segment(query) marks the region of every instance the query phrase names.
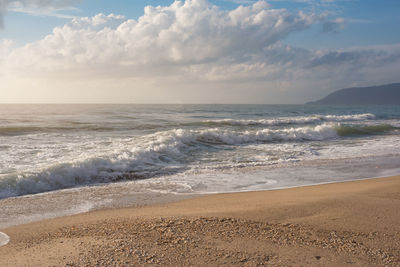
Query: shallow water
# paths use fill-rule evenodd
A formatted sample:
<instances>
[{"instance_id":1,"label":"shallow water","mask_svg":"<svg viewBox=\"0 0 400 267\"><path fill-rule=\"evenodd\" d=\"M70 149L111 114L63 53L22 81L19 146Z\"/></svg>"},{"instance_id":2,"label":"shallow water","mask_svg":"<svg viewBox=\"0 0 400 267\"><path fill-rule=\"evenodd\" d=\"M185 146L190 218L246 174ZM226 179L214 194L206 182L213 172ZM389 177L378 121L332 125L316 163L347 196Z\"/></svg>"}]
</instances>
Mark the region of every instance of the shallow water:
<instances>
[{"instance_id":1,"label":"shallow water","mask_svg":"<svg viewBox=\"0 0 400 267\"><path fill-rule=\"evenodd\" d=\"M0 105L0 199L0 207L3 211L0 217L0 227L22 221L26 222L42 218L76 213L102 207L128 205L147 202L134 196L185 195L272 189L399 174L400 162L400 108L396 106L362 106L358 107L295 105ZM28 197L39 203L29 211L18 206ZM39 206L49 204L47 213ZM65 201L67 195L75 201Z\"/></svg>"},{"instance_id":2,"label":"shallow water","mask_svg":"<svg viewBox=\"0 0 400 267\"><path fill-rule=\"evenodd\" d=\"M1 232L0 233L0 247L5 245L8 244L9 240L10 240L9 236Z\"/></svg>"}]
</instances>

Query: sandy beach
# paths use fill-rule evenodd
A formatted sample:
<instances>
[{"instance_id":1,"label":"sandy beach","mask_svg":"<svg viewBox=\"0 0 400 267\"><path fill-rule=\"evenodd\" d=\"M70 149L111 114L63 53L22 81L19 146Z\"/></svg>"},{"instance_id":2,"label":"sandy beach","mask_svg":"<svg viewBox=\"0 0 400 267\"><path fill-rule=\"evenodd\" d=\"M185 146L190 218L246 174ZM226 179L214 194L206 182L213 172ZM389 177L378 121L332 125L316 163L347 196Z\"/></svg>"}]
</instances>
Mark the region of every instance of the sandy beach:
<instances>
[{"instance_id":1,"label":"sandy beach","mask_svg":"<svg viewBox=\"0 0 400 267\"><path fill-rule=\"evenodd\" d=\"M211 195L178 202L134 208L104 210L17 226L0 230L10 236L10 241L7 245L0 247L0 266L131 266L135 265L198 266L257 266L261 265L280 266L400 266L400 176L393 177L311 186L281 190Z\"/></svg>"}]
</instances>

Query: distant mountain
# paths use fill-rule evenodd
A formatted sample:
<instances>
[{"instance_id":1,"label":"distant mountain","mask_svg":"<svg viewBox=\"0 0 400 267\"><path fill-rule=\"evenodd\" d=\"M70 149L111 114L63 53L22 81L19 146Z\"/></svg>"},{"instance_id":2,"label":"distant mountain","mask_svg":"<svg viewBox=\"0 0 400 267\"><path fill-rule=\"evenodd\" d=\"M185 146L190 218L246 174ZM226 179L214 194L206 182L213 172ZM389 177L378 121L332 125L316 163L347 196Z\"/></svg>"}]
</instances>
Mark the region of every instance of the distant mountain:
<instances>
[{"instance_id":1,"label":"distant mountain","mask_svg":"<svg viewBox=\"0 0 400 267\"><path fill-rule=\"evenodd\" d=\"M368 87L358 87L343 89L334 92L322 99L314 102L310 102L306 104L336 105L400 105L400 83L394 83L392 84L383 85Z\"/></svg>"}]
</instances>

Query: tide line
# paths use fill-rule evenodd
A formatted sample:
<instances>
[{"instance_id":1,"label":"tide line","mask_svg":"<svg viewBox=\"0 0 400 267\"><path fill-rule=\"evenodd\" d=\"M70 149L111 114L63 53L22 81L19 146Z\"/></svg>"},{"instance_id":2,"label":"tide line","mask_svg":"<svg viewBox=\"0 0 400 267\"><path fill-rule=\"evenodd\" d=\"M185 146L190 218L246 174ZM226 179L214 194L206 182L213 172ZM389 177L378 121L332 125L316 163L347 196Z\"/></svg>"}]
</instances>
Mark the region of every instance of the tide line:
<instances>
[{"instance_id":1,"label":"tide line","mask_svg":"<svg viewBox=\"0 0 400 267\"><path fill-rule=\"evenodd\" d=\"M9 236L2 232L0 232L0 247L5 245L9 243L10 239Z\"/></svg>"}]
</instances>

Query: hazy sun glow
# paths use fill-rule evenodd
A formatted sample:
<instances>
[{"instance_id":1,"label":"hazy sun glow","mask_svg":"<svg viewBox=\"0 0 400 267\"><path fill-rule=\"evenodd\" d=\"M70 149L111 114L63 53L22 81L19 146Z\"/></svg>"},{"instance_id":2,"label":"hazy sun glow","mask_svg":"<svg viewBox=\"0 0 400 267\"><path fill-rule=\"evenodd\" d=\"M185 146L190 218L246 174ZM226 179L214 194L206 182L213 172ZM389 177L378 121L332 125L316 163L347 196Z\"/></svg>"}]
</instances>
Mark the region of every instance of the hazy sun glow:
<instances>
[{"instance_id":1,"label":"hazy sun glow","mask_svg":"<svg viewBox=\"0 0 400 267\"><path fill-rule=\"evenodd\" d=\"M365 20L341 17L326 6L296 8L275 8L276 2L252 1L227 7L204 0L175 1L169 5L147 6L137 19L115 14L98 14L93 16L72 18L62 13L78 5L79 1L2 1L0 3L0 14L7 12L21 12L30 16L38 12L43 16L60 17L68 21L63 25L55 27L51 33L37 40L18 45L8 38L0 38L0 102L63 102L176 103L300 103L323 96L332 90L355 85L365 85L396 82L400 65L400 44L354 46L320 49L304 46L300 47L287 41L292 36L306 32L315 27L322 27L319 34L338 35L351 23L369 24Z\"/></svg>"}]
</instances>

